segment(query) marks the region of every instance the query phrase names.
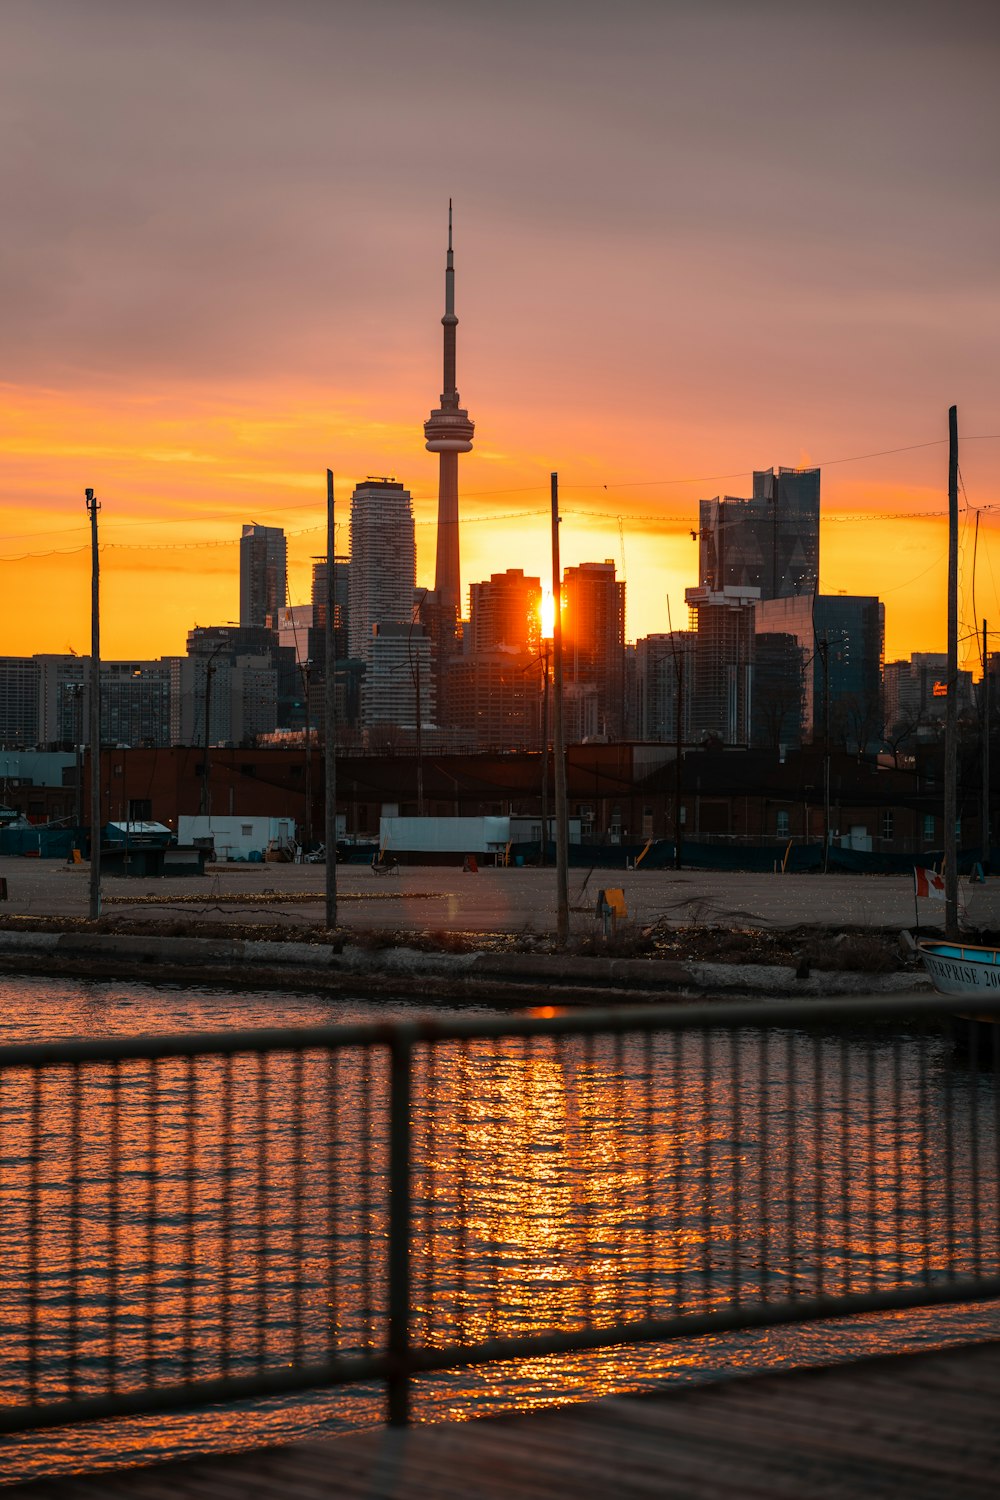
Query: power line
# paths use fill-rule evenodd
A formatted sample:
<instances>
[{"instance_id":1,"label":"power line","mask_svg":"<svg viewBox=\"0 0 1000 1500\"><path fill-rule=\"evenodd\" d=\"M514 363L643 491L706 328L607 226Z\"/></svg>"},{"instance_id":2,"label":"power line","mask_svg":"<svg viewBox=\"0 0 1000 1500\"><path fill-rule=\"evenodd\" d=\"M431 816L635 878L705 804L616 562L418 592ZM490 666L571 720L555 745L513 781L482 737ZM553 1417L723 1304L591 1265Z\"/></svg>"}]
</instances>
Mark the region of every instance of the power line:
<instances>
[{"instance_id":1,"label":"power line","mask_svg":"<svg viewBox=\"0 0 1000 1500\"><path fill-rule=\"evenodd\" d=\"M710 483L753 475L755 469L750 467L719 474L658 478L637 481L583 482L568 481L568 487L579 491ZM819 461L806 467L825 468L944 445L948 439L938 439ZM543 484L476 491L463 491L463 499L520 494L544 494L548 491ZM191 523L191 516L153 518L120 518L111 523L114 527L137 526L165 526ZM0 541L14 541L29 537L67 535L87 528L73 526L49 531L0 535ZM321 503L310 501L284 506L268 506L265 513L269 516L300 510L321 510ZM229 510L199 515L196 520L202 524L211 521L234 521L238 512ZM542 510L515 513L510 516L466 518L469 520L513 519L546 512ZM963 442L1000 440L1000 433L963 436ZM436 496L413 494L417 503L432 503ZM608 517L617 520L617 514Z\"/></svg>"}]
</instances>

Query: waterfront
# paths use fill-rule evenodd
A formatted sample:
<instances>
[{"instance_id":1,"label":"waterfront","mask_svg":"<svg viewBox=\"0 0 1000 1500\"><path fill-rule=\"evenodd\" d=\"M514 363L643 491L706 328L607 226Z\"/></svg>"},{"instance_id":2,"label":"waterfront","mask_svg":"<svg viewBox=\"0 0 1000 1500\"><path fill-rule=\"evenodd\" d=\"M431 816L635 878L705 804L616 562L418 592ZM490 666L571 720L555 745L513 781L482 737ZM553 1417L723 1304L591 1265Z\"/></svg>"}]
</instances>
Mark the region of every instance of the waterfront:
<instances>
[{"instance_id":1,"label":"waterfront","mask_svg":"<svg viewBox=\"0 0 1000 1500\"><path fill-rule=\"evenodd\" d=\"M708 1036L456 1044L421 1057L414 1113L414 1336L431 1346L490 1332L518 1333L662 1307L711 1309L732 1296L844 1287L892 1285L925 1244L931 1268L947 1256L963 1267L996 1253L986 1228L996 1223L996 1197L977 1195L959 1170L957 1191L943 1198L944 1167L977 1155L996 1193L996 1080L956 1064L942 1035L909 1029L898 1041L883 1029L839 1038L825 1032L777 1032L764 1049L750 1031ZM113 1362L125 1383L146 1358L145 1319L154 1322L157 1371L174 1370L187 1326L198 1332L197 1375L212 1370L223 1316L249 1361L364 1348L379 1337L384 1301L377 1247L383 1238L384 1076L371 1059L347 1051L335 1065L319 1054L238 1059L201 1072L197 1095L199 1146L192 1174L183 1065L125 1068L93 1078L81 1160L80 1236L85 1285L75 1292L66 1279L72 1229L67 1121L75 1106L69 1078L47 1077L38 1100L15 1074L5 1080L0 1121L5 1178L3 1322L16 1332L33 1305L46 1337L36 1379L42 1392L55 1377L58 1347L76 1323L82 1386ZM418 1417L463 1416L734 1373L994 1334L1000 1326L995 1310L972 1308L927 1311L488 1367L419 1381ZM34 982L4 985L5 1041L328 1022L373 1014L363 1000ZM4 1478L215 1448L282 1442L381 1420L382 1403L373 1391L347 1391L182 1417L132 1419L107 1427L13 1439ZM135 1284L108 1280L107 1163L125 1157L115 1216L127 1242ZM2 1375L13 1400L26 1380L14 1332L7 1340ZM241 1210L227 1241L217 1215L221 1197L233 1189ZM798 1081L798 1108L766 1115L766 1100L782 1097ZM109 1308L124 1315L117 1348L102 1335ZM32 1111L46 1122L43 1137L32 1145ZM33 1173L41 1189L40 1210L30 1203ZM45 1239L32 1248L32 1213ZM413 1014L404 1003L376 1013ZM884 1133L898 1117L902 1135Z\"/></svg>"}]
</instances>

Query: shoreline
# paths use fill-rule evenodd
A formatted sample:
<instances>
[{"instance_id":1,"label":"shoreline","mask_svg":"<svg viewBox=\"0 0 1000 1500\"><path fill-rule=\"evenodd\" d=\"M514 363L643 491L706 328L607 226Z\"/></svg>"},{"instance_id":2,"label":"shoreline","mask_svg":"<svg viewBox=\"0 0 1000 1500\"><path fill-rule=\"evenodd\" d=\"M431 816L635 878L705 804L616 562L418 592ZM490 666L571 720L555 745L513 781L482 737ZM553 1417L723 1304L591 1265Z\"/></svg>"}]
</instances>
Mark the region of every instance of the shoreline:
<instances>
[{"instance_id":1,"label":"shoreline","mask_svg":"<svg viewBox=\"0 0 1000 1500\"><path fill-rule=\"evenodd\" d=\"M0 929L0 973L262 989L310 989L341 993L363 986L385 996L432 985L435 998L522 1006L534 1003L589 1004L620 1003L683 1003L688 999L759 997L786 999L845 995L921 993L931 987L928 975L912 970L883 974L852 970L813 970L804 975L791 965L698 962L668 959L478 951L460 953L428 952L406 946L362 947L346 941L301 943L231 938Z\"/></svg>"}]
</instances>

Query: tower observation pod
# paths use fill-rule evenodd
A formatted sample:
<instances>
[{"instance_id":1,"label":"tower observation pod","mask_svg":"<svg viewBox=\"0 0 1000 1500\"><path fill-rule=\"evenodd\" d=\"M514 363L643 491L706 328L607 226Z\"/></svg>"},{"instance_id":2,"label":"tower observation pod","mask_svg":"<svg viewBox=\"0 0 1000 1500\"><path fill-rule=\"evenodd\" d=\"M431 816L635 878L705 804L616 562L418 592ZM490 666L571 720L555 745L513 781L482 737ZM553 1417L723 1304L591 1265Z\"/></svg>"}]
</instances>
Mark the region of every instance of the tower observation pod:
<instances>
[{"instance_id":1,"label":"tower observation pod","mask_svg":"<svg viewBox=\"0 0 1000 1500\"><path fill-rule=\"evenodd\" d=\"M454 262L452 242L452 205L449 199L448 242L445 281L445 311L441 321L443 326L443 386L439 408L433 410L424 425L426 449L439 454L439 492L435 586L438 606L453 611L457 621L461 613L459 532L458 527L458 454L471 451L475 424L460 406L456 380L456 332L458 321L454 308Z\"/></svg>"}]
</instances>

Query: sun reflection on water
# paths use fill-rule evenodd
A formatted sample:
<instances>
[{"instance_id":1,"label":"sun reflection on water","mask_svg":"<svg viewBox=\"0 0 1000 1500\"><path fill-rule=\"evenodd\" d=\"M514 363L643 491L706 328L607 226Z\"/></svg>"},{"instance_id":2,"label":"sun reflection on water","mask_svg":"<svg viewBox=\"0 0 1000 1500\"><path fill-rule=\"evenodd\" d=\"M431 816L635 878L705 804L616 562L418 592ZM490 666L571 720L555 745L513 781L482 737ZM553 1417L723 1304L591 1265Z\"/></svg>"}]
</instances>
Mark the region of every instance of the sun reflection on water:
<instances>
[{"instance_id":1,"label":"sun reflection on water","mask_svg":"<svg viewBox=\"0 0 1000 1500\"><path fill-rule=\"evenodd\" d=\"M504 1040L417 1048L413 1114L412 1337L428 1347L724 1307L733 1299L892 1285L947 1253L967 1267L983 1257L982 1224L996 1222L995 1173L977 1199L960 1169L950 1201L940 1193L947 1158L958 1167L973 1154L996 1164L994 1079L956 1071L939 1041L923 1074L919 1039L907 1037L897 1054L885 1041L781 1034L762 1047L741 1032L733 1036ZM79 1090L66 1070L47 1075L36 1094L27 1074L9 1074L0 1093L0 1152L4 1165L0 1253L1 1378L9 1400L24 1399L33 1377L43 1397L64 1393L66 1347L75 1345L78 1388L97 1389L113 1367L122 1382L220 1374L229 1340L233 1372L377 1347L385 1335L386 1061L352 1051L199 1062L194 1096L186 1061L92 1069ZM997 1312L973 1306L506 1362L417 1380L418 1419L460 1418L721 1375L998 1331ZM380 1393L360 1388L163 1418L134 1419L10 1440L4 1479L223 1448L285 1442L381 1420ZM312 1023L374 1013L314 997L238 996L136 989L123 1008L105 991L33 984L24 1035L164 1031L201 1026ZM40 1336L35 1372L25 1362L24 1329L33 1320ZM947 1129L943 1111L957 1096L961 1106ZM890 1131L898 1090L901 1133ZM6 996L13 1016L25 990ZM109 1163L121 1168L109 1194ZM73 1119L84 1127L75 1153Z\"/></svg>"}]
</instances>

